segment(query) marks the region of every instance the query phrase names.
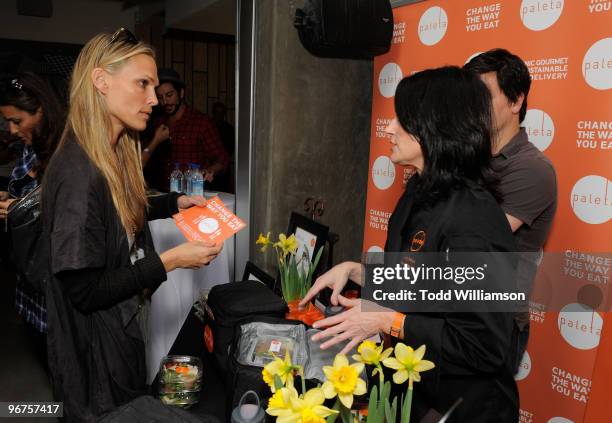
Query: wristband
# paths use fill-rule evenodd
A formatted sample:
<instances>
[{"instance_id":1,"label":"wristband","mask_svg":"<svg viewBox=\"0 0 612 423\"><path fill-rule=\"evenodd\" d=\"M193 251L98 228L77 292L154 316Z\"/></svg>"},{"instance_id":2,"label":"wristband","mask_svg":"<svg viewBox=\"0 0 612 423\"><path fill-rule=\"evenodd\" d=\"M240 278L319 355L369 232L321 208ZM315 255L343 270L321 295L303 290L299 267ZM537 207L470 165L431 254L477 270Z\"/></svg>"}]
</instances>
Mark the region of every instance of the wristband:
<instances>
[{"instance_id":1,"label":"wristband","mask_svg":"<svg viewBox=\"0 0 612 423\"><path fill-rule=\"evenodd\" d=\"M392 324L390 328L390 336L397 338L399 338L401 334L402 327L404 322L405 316L404 314L397 312L394 315L394 319Z\"/></svg>"}]
</instances>

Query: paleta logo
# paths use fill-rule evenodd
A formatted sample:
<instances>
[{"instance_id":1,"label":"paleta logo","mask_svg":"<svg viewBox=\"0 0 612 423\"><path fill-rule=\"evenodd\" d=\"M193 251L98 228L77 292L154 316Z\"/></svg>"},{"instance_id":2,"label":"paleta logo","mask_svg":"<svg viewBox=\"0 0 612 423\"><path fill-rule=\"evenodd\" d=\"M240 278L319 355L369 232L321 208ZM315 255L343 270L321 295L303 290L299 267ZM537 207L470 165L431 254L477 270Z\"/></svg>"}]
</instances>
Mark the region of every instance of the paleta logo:
<instances>
[{"instance_id":1,"label":"paleta logo","mask_svg":"<svg viewBox=\"0 0 612 423\"><path fill-rule=\"evenodd\" d=\"M438 6L434 6L426 10L420 18L418 26L418 35L421 42L428 46L436 45L445 35L448 25L448 17L444 9Z\"/></svg>"},{"instance_id":2,"label":"paleta logo","mask_svg":"<svg viewBox=\"0 0 612 423\"><path fill-rule=\"evenodd\" d=\"M594 43L585 54L582 66L582 73L585 80L588 85L598 90L606 90L612 88L612 38L604 38Z\"/></svg>"},{"instance_id":3,"label":"paleta logo","mask_svg":"<svg viewBox=\"0 0 612 423\"><path fill-rule=\"evenodd\" d=\"M386 98L390 98L394 96L397 86L401 80L403 76L401 68L395 63L387 63L381 70L378 80L379 86L379 91L382 96Z\"/></svg>"},{"instance_id":4,"label":"paleta logo","mask_svg":"<svg viewBox=\"0 0 612 423\"><path fill-rule=\"evenodd\" d=\"M588 175L577 181L572 190L571 195L571 206L575 214L581 221L591 224L599 224L608 222L612 217L612 202L609 198L612 194L612 190L611 181L604 177L597 175Z\"/></svg>"},{"instance_id":5,"label":"paleta logo","mask_svg":"<svg viewBox=\"0 0 612 423\"><path fill-rule=\"evenodd\" d=\"M550 116L544 111L537 109L531 109L527 111L524 121L522 124L524 126L530 142L532 142L540 151L544 151L549 147L553 140L555 131L554 123Z\"/></svg>"},{"instance_id":6,"label":"paleta logo","mask_svg":"<svg viewBox=\"0 0 612 423\"><path fill-rule=\"evenodd\" d=\"M376 187L381 190L385 190L389 188L393 183L395 179L396 170L394 165L391 161L389 157L384 155L378 157L374 162L372 168L372 176L373 182Z\"/></svg>"},{"instance_id":7,"label":"paleta logo","mask_svg":"<svg viewBox=\"0 0 612 423\"><path fill-rule=\"evenodd\" d=\"M573 303L567 305L560 310L558 317L558 328L562 337L568 344L577 349L584 350L593 349L599 345L601 331L603 324L603 320L599 313L587 306L577 303Z\"/></svg>"},{"instance_id":8,"label":"paleta logo","mask_svg":"<svg viewBox=\"0 0 612 423\"><path fill-rule=\"evenodd\" d=\"M529 374L531 370L531 365L532 367L530 356L529 354L526 350L523 355L522 359L517 372L514 377L516 381L520 381L526 379Z\"/></svg>"},{"instance_id":9,"label":"paleta logo","mask_svg":"<svg viewBox=\"0 0 612 423\"><path fill-rule=\"evenodd\" d=\"M520 13L521 19L524 25L529 29L535 31L540 31L546 29L554 24L560 16L563 10L564 0L523 0L521 4Z\"/></svg>"},{"instance_id":10,"label":"paleta logo","mask_svg":"<svg viewBox=\"0 0 612 423\"><path fill-rule=\"evenodd\" d=\"M563 417L554 417L550 419L549 419L547 423L574 423L573 421Z\"/></svg>"}]
</instances>

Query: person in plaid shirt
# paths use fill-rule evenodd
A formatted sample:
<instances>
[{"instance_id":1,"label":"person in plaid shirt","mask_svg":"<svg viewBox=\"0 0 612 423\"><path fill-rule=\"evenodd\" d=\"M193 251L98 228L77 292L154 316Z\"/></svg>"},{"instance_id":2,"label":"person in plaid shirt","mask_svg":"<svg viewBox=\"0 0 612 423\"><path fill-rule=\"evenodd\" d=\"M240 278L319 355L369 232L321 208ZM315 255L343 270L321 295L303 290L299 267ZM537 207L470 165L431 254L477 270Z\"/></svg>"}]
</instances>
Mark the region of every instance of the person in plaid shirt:
<instances>
[{"instance_id":1,"label":"person in plaid shirt","mask_svg":"<svg viewBox=\"0 0 612 423\"><path fill-rule=\"evenodd\" d=\"M180 163L184 170L188 163L198 164L202 170L206 181L212 181L216 175L223 174L228 170L229 156L221 141L219 133L213 121L206 115L186 105L184 99L185 85L175 70L166 68L162 68L157 71L160 85L155 89L163 115L153 121L154 134L147 146L142 152L143 165L146 165L156 149L167 140L170 142L170 154L165 157L161 157L163 180L159 182L160 188L169 189L169 175L175 163Z\"/></svg>"}]
</instances>

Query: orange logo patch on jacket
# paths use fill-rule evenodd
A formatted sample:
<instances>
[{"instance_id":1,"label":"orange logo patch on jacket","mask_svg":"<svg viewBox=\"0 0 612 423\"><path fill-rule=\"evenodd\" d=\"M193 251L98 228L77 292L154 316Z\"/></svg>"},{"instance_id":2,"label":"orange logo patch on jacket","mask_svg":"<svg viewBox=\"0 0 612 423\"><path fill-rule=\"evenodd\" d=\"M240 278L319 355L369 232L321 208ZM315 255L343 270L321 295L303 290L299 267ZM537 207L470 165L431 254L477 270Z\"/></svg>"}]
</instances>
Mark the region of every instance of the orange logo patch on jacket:
<instances>
[{"instance_id":1,"label":"orange logo patch on jacket","mask_svg":"<svg viewBox=\"0 0 612 423\"><path fill-rule=\"evenodd\" d=\"M411 240L410 251L412 252L416 252L420 251L423 247L425 243L426 237L426 232L422 230L415 233Z\"/></svg>"}]
</instances>

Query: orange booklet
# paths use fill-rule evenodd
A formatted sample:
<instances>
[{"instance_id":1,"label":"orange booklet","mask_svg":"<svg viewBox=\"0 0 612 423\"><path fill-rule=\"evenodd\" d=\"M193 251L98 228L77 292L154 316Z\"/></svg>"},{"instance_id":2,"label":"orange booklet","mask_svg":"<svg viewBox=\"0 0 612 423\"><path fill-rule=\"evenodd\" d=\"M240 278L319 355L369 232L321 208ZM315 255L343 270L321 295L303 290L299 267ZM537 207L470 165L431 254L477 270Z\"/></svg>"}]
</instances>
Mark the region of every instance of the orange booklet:
<instances>
[{"instance_id":1,"label":"orange booklet","mask_svg":"<svg viewBox=\"0 0 612 423\"><path fill-rule=\"evenodd\" d=\"M189 241L199 240L200 241L208 240L218 243L222 242L229 238L247 225L230 211L217 196L208 200L204 206L196 206L181 211L173 216L176 224L181 231Z\"/></svg>"}]
</instances>

